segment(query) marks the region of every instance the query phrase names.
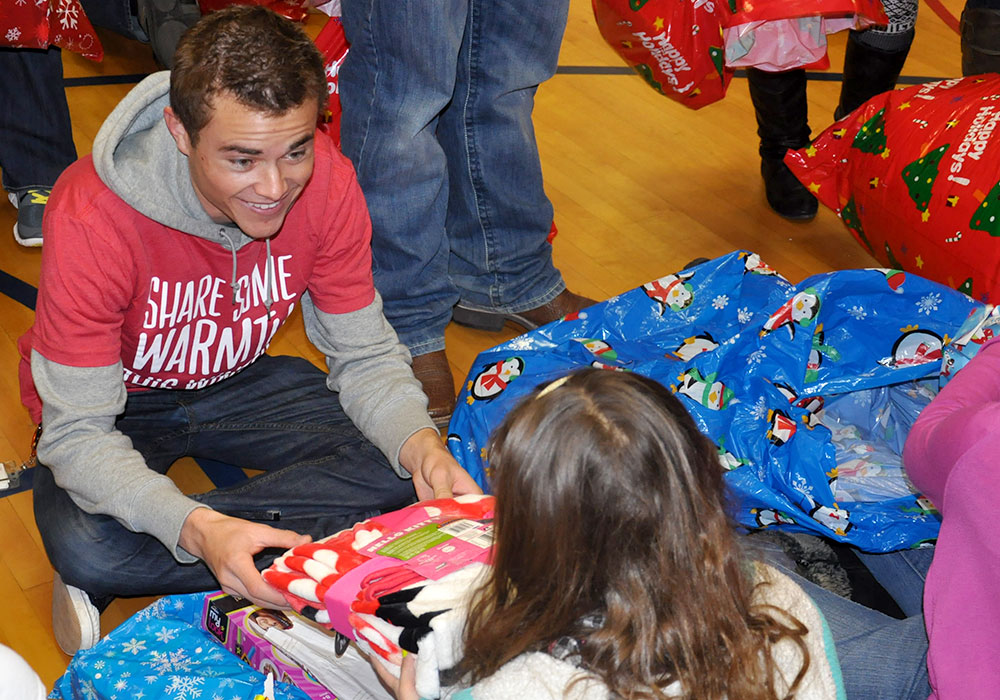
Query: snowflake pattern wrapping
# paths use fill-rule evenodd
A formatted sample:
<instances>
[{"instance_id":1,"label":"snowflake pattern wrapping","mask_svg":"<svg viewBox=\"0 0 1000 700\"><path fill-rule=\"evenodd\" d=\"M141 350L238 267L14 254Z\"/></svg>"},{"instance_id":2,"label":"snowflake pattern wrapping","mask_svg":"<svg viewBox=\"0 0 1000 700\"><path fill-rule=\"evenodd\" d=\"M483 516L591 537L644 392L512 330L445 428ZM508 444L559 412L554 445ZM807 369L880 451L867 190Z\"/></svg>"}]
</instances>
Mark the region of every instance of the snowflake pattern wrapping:
<instances>
[{"instance_id":1,"label":"snowflake pattern wrapping","mask_svg":"<svg viewBox=\"0 0 1000 700\"><path fill-rule=\"evenodd\" d=\"M17 0L5 3L0 18L0 46L17 48L44 49L52 45L78 53L91 60L100 61L103 57L103 48L79 1L75 0L40 0L32 2Z\"/></svg>"},{"instance_id":2,"label":"snowflake pattern wrapping","mask_svg":"<svg viewBox=\"0 0 1000 700\"><path fill-rule=\"evenodd\" d=\"M50 696L54 700L117 700L125 698L132 700L227 700L263 697L265 677L222 646L199 625L207 593L164 597L134 615L88 650L77 652L63 676L57 680ZM286 683L276 682L274 700L310 700L303 691Z\"/></svg>"},{"instance_id":3,"label":"snowflake pattern wrapping","mask_svg":"<svg viewBox=\"0 0 1000 700\"><path fill-rule=\"evenodd\" d=\"M873 551L893 551L936 538L940 520L923 506L902 475L898 438L907 432L916 412L897 409L888 423L873 415L857 424L880 426L867 437L871 446L897 441L880 451L880 464L859 464L857 454L841 448L827 422L830 415L850 413L838 405L841 397L865 397L859 402L867 407L904 406L912 383L938 377L944 350L969 313L980 305L959 292L917 276L890 269L849 270L814 276L793 286L750 252L738 251L630 291L481 353L474 362L449 428L448 448L487 491L492 477L485 449L487 438L511 407L535 388L581 366L641 373L671 388L717 448L726 479L739 503L737 518L747 527L775 527L823 535ZM518 377L487 397L480 391L482 375L517 358ZM678 289L683 281L683 303L664 304L665 289Z\"/></svg>"},{"instance_id":4,"label":"snowflake pattern wrapping","mask_svg":"<svg viewBox=\"0 0 1000 700\"><path fill-rule=\"evenodd\" d=\"M987 74L908 87L878 95L819 135L810 146L787 154L786 162L798 178L814 192L821 202L838 213L854 237L883 265L918 274L963 292L984 303L995 303L1000 292L1000 130L1000 74Z\"/></svg>"}]
</instances>

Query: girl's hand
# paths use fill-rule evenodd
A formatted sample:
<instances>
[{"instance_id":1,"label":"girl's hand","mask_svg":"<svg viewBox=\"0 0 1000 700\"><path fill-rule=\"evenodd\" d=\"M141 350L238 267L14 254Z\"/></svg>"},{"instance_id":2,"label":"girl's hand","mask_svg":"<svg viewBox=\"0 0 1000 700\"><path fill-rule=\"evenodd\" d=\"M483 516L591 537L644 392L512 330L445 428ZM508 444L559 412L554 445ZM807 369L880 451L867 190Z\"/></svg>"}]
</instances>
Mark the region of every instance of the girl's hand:
<instances>
[{"instance_id":1,"label":"girl's hand","mask_svg":"<svg viewBox=\"0 0 1000 700\"><path fill-rule=\"evenodd\" d=\"M395 677L393 673L387 669L382 659L375 654L369 654L368 661L383 684L397 700L420 700L415 687L415 675L416 655L408 652L403 658L399 678Z\"/></svg>"}]
</instances>

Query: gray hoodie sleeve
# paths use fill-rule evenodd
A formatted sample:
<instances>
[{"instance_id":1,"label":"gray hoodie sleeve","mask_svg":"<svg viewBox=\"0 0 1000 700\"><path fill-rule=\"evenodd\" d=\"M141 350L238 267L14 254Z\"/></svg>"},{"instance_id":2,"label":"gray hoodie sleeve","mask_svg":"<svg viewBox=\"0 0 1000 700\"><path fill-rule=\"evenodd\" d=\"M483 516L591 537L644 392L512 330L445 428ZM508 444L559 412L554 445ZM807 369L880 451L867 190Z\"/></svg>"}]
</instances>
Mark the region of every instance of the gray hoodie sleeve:
<instances>
[{"instance_id":1,"label":"gray hoodie sleeve","mask_svg":"<svg viewBox=\"0 0 1000 700\"><path fill-rule=\"evenodd\" d=\"M179 562L189 563L197 560L178 545L181 528L189 513L202 505L182 494L170 478L150 469L129 438L115 428L116 417L124 411L127 394L122 377L122 364L85 368L67 366L50 361L34 350L31 357L32 378L43 404L42 433L38 446L38 460L51 469L56 482L83 511L113 516L130 530L150 534L164 544Z\"/></svg>"},{"instance_id":2,"label":"gray hoodie sleeve","mask_svg":"<svg viewBox=\"0 0 1000 700\"><path fill-rule=\"evenodd\" d=\"M381 297L376 293L372 303L354 312L339 314L330 314L317 309L307 293L302 296L302 310L307 334L312 343L326 356L329 370L328 387L338 393L343 410L368 439L380 449L400 476L411 476L399 463L399 452L404 442L417 431L424 428L436 429L427 412L427 399L410 368L411 358L382 313Z\"/></svg>"}]
</instances>

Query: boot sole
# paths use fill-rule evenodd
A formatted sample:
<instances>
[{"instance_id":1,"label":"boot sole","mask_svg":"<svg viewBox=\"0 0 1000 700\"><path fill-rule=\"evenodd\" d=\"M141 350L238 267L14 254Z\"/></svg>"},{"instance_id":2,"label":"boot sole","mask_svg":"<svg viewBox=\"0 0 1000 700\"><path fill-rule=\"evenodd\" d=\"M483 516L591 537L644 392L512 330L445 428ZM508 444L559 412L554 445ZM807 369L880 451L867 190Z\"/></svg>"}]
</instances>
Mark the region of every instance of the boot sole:
<instances>
[{"instance_id":1,"label":"boot sole","mask_svg":"<svg viewBox=\"0 0 1000 700\"><path fill-rule=\"evenodd\" d=\"M805 222L812 221L816 216L818 212L791 215L783 213L771 207L773 211L784 219L794 222Z\"/></svg>"},{"instance_id":2,"label":"boot sole","mask_svg":"<svg viewBox=\"0 0 1000 700\"><path fill-rule=\"evenodd\" d=\"M146 33L156 58L163 66L172 67L174 50L181 35L200 18L201 14L196 5L187 5L181 0L149 0L139 3L139 15L140 25Z\"/></svg>"}]
</instances>

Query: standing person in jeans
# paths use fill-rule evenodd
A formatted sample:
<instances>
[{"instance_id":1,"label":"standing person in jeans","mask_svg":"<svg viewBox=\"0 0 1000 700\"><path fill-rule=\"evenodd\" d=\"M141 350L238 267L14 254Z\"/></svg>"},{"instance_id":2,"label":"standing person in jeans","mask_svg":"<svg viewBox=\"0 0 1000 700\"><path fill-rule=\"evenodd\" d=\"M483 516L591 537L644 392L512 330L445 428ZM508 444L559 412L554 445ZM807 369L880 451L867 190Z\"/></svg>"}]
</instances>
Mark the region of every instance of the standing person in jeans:
<instances>
[{"instance_id":1,"label":"standing person in jeans","mask_svg":"<svg viewBox=\"0 0 1000 700\"><path fill-rule=\"evenodd\" d=\"M70 115L63 85L62 51L52 45L49 49L0 48L0 144L0 167L2 171L2 184L10 201L18 211L13 231L15 239L22 246L35 247L42 245L42 215L53 185L61 172L78 157L72 137Z\"/></svg>"},{"instance_id":2,"label":"standing person in jeans","mask_svg":"<svg viewBox=\"0 0 1000 700\"><path fill-rule=\"evenodd\" d=\"M15 241L27 247L42 246L42 215L53 185L61 172L77 159L69 110L63 85L62 52L57 46L46 49L0 48L0 155L0 167L3 171L2 184L18 213L14 229ZM174 48L181 34L201 16L195 0L138 0L135 12L131 12L128 0L80 0L92 25L112 30L128 38L149 42L158 61L169 69Z\"/></svg>"},{"instance_id":3,"label":"standing person in jeans","mask_svg":"<svg viewBox=\"0 0 1000 700\"><path fill-rule=\"evenodd\" d=\"M386 316L412 354L414 371L429 397L429 412L439 426L446 425L454 407L455 389L445 351L444 330L450 320L486 330L499 330L506 320L529 330L594 303L569 291L553 262L549 235L554 209L545 194L531 116L536 87L554 74L568 11L568 0L491 2L486 0L343 0L343 22L351 48L338 75L342 106L341 136L344 153L353 161L372 216L375 283L384 299Z\"/></svg>"},{"instance_id":4,"label":"standing person in jeans","mask_svg":"<svg viewBox=\"0 0 1000 700\"><path fill-rule=\"evenodd\" d=\"M327 93L322 57L302 28L259 6L235 6L206 16L180 40L173 71L156 73L135 87L103 124L90 155L71 165L58 180L49 203L35 326L22 339L22 399L42 425L34 490L35 517L56 576L53 592L53 625L57 640L67 654L93 645L99 637L99 608L114 596L177 593L219 588L272 608L285 602L257 573L276 553L414 499L479 491L451 456L426 412L426 400L408 365L409 357L385 319L371 279L370 220L350 164L316 125ZM267 472L226 488L187 497L165 474L173 462L187 455ZM269 342L296 305L301 306L309 339L327 358L328 374L301 358L265 356Z\"/></svg>"}]
</instances>

